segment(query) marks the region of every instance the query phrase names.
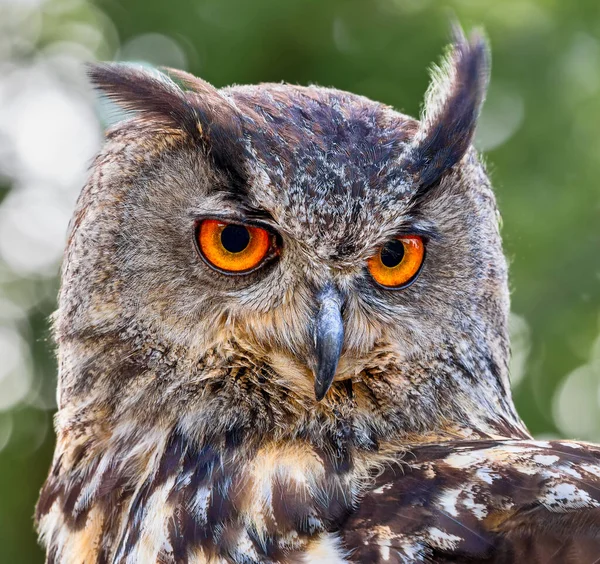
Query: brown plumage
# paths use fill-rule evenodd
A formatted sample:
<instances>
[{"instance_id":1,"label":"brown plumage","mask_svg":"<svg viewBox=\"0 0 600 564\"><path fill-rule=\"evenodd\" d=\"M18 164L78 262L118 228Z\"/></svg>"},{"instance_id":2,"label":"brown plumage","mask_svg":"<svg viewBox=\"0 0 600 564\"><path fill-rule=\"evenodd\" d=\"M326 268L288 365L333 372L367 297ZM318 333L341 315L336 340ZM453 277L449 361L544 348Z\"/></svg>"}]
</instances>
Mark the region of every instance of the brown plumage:
<instances>
[{"instance_id":1,"label":"brown plumage","mask_svg":"<svg viewBox=\"0 0 600 564\"><path fill-rule=\"evenodd\" d=\"M508 289L494 197L487 176L470 145L488 81L488 57L484 39L475 33L468 42L459 32L452 51L436 75L420 122L359 96L330 89L269 84L218 89L177 70L167 75L122 65L94 65L89 75L103 93L134 115L111 130L79 200L69 234L55 326L60 368L56 454L37 506L37 524L50 562L272 563L319 562L596 562L600 556L600 449L577 442L534 442L515 412L508 381ZM236 261L263 242L257 261L236 271ZM216 239L204 234L215 226L222 230ZM212 244L223 246L216 255L205 250Z\"/></svg>"}]
</instances>

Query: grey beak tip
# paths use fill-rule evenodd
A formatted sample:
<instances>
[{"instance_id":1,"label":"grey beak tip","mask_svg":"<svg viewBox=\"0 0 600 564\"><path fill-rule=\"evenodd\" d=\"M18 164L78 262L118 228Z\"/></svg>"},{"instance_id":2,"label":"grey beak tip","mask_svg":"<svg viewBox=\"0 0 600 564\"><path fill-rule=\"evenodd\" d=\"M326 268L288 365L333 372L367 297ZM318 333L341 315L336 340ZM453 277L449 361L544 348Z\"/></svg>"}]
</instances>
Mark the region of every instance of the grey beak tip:
<instances>
[{"instance_id":1,"label":"grey beak tip","mask_svg":"<svg viewBox=\"0 0 600 564\"><path fill-rule=\"evenodd\" d=\"M325 396L328 390L328 388L318 387L315 383L315 397L317 402L320 402Z\"/></svg>"},{"instance_id":2,"label":"grey beak tip","mask_svg":"<svg viewBox=\"0 0 600 564\"><path fill-rule=\"evenodd\" d=\"M341 312L342 299L338 291L332 286L326 286L318 296L319 310L316 317L315 328L315 341L317 357L317 365L315 373L315 396L317 401L321 401L325 396L330 388L334 378L341 353L344 335L344 330Z\"/></svg>"},{"instance_id":3,"label":"grey beak tip","mask_svg":"<svg viewBox=\"0 0 600 564\"><path fill-rule=\"evenodd\" d=\"M329 376L317 376L314 387L316 400L319 402L323 399L329 390L331 386L333 379L333 375Z\"/></svg>"}]
</instances>

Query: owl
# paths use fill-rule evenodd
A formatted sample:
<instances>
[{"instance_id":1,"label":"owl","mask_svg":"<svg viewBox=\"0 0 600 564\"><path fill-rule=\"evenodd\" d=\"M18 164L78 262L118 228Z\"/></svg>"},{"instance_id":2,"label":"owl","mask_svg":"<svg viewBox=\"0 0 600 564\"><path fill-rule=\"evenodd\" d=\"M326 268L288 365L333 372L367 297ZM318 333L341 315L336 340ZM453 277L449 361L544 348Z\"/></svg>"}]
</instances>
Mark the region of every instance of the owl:
<instances>
[{"instance_id":1,"label":"owl","mask_svg":"<svg viewBox=\"0 0 600 564\"><path fill-rule=\"evenodd\" d=\"M515 411L509 386L507 322L509 295L495 199L486 173L471 143L490 74L484 35L457 32L443 64L435 70L420 122L366 98L334 89L273 84L216 89L199 78L177 70L156 71L118 64L95 64L90 69L91 80L102 93L128 113L129 118L110 129L81 194L69 230L54 332L58 348L59 376L56 452L36 509L37 526L49 563L283 563L590 563L600 560L600 447L571 441L534 441Z\"/></svg>"}]
</instances>

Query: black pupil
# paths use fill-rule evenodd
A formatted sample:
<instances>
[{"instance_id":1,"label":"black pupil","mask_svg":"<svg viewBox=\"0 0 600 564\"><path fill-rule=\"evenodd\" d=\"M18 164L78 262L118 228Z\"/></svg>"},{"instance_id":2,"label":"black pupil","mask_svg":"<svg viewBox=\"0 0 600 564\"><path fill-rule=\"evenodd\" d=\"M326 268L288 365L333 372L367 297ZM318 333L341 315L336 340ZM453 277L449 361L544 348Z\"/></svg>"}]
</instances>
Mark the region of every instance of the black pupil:
<instances>
[{"instance_id":1,"label":"black pupil","mask_svg":"<svg viewBox=\"0 0 600 564\"><path fill-rule=\"evenodd\" d=\"M386 243L383 247L380 254L383 265L389 268L397 267L401 262L404 256L404 246L402 242L398 240L393 240Z\"/></svg>"},{"instance_id":2,"label":"black pupil","mask_svg":"<svg viewBox=\"0 0 600 564\"><path fill-rule=\"evenodd\" d=\"M229 225L225 227L221 233L221 243L226 250L232 253L238 253L246 249L250 241L250 233L246 227L238 225Z\"/></svg>"}]
</instances>

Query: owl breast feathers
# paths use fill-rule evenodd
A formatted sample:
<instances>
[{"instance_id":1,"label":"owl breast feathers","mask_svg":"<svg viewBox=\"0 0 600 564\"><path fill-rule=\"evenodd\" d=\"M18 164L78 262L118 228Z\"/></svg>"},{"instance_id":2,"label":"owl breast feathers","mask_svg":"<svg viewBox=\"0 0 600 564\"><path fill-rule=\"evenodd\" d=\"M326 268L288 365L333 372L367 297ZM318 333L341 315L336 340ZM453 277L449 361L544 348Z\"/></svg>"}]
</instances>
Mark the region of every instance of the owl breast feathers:
<instances>
[{"instance_id":1,"label":"owl breast feathers","mask_svg":"<svg viewBox=\"0 0 600 564\"><path fill-rule=\"evenodd\" d=\"M365 98L332 89L274 84L217 89L182 71L157 72L119 64L93 64L89 76L104 95L132 115L111 129L79 199L70 227L54 329L59 361L57 443L53 464L37 505L36 523L50 563L450 563L600 563L600 448L584 443L533 441L514 409L508 380L508 284L493 191L471 143L488 82L488 54L484 38L476 32L468 40L457 29L453 47L434 77L420 122Z\"/></svg>"}]
</instances>

